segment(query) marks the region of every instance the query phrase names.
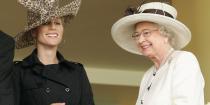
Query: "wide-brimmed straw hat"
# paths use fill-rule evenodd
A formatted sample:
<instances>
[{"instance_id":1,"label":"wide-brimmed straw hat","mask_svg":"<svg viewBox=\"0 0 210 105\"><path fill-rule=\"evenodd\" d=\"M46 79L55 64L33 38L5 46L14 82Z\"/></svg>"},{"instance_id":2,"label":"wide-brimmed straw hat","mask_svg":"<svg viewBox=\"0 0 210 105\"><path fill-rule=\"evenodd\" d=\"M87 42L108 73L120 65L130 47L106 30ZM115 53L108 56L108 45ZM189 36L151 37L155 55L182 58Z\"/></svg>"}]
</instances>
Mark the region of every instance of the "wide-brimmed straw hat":
<instances>
[{"instance_id":1,"label":"wide-brimmed straw hat","mask_svg":"<svg viewBox=\"0 0 210 105\"><path fill-rule=\"evenodd\" d=\"M186 26L182 23L180 21L176 20L177 14L177 12L175 8L168 4L160 2L149 2L151 3L146 3L142 5L137 8L137 12L133 14L122 18L115 23L113 25L111 31L112 37L113 39L117 44L118 45L125 50L132 53L142 55L137 46L136 42L132 39L131 35L133 34L135 28L135 24L146 21L148 22L152 22L157 24L165 26L169 32L174 35L174 40L175 42L174 49L181 49L187 45L190 42L191 38L191 33L187 26Z\"/></svg>"},{"instance_id":2,"label":"wide-brimmed straw hat","mask_svg":"<svg viewBox=\"0 0 210 105\"><path fill-rule=\"evenodd\" d=\"M49 21L53 18L58 17L63 17L64 19L64 23L66 23L70 21L77 13L79 9L81 2L81 0L75 0L61 7L60 8L59 0L18 0L20 4L27 8L28 12L27 13L27 23L28 23L24 30L19 33L15 36L16 46L17 49L19 49L27 47L32 45L36 42L33 40L35 40L32 36L32 32L31 30Z\"/></svg>"}]
</instances>

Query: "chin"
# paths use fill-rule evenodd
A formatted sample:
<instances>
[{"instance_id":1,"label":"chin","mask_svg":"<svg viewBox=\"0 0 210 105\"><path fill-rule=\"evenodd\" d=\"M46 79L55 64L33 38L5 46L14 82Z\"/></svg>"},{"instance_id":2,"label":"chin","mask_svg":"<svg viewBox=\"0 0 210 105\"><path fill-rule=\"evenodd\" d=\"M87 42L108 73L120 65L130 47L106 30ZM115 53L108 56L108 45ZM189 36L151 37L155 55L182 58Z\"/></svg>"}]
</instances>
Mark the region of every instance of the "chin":
<instances>
[{"instance_id":1,"label":"chin","mask_svg":"<svg viewBox=\"0 0 210 105\"><path fill-rule=\"evenodd\" d=\"M60 43L60 41L50 41L52 42L48 42L48 45L56 46L57 44L57 47Z\"/></svg>"},{"instance_id":2,"label":"chin","mask_svg":"<svg viewBox=\"0 0 210 105\"><path fill-rule=\"evenodd\" d=\"M58 43L49 43L47 44L45 45L47 46L52 47L56 47L60 44Z\"/></svg>"},{"instance_id":3,"label":"chin","mask_svg":"<svg viewBox=\"0 0 210 105\"><path fill-rule=\"evenodd\" d=\"M151 56L152 54L152 52L148 50L143 50L141 51L142 55L147 56Z\"/></svg>"}]
</instances>

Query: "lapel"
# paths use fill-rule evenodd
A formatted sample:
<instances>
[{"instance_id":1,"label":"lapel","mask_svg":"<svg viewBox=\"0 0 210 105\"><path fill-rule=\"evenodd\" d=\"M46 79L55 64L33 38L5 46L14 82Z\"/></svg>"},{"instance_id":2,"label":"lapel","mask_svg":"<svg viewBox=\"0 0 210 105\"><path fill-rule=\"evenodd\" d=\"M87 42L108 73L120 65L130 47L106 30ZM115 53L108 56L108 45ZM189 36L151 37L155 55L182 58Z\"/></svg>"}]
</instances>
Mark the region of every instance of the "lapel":
<instances>
[{"instance_id":1,"label":"lapel","mask_svg":"<svg viewBox=\"0 0 210 105\"><path fill-rule=\"evenodd\" d=\"M59 67L59 70L56 70L56 72L52 70L44 70L44 72L42 74L43 78L44 78L46 79L54 82L64 86L67 87L72 87L72 81L70 80L73 80L72 75L73 77L73 73L69 71L65 70L62 69L64 69L63 67Z\"/></svg>"},{"instance_id":2,"label":"lapel","mask_svg":"<svg viewBox=\"0 0 210 105\"><path fill-rule=\"evenodd\" d=\"M40 87L40 79L38 78L45 79L55 82L66 87L72 87L72 82L74 75L75 77L74 73L76 69L75 64L72 63L65 60L62 55L58 52L57 51L57 56L59 60L58 68L52 70L48 70L46 69L46 65L43 65L40 61L37 56L37 50L35 49L32 53L32 54L27 57L23 60L23 66L27 68L31 68L33 73L37 75L39 77L34 79Z\"/></svg>"}]
</instances>

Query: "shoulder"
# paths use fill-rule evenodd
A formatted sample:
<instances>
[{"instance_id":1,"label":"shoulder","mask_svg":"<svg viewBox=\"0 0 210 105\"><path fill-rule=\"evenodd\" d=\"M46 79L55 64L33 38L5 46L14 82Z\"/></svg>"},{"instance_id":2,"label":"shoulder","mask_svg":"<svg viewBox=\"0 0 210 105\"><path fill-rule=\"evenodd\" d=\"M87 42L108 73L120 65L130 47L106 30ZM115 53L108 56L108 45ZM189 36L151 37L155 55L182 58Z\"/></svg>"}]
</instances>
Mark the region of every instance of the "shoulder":
<instances>
[{"instance_id":1,"label":"shoulder","mask_svg":"<svg viewBox=\"0 0 210 105\"><path fill-rule=\"evenodd\" d=\"M78 74L81 75L78 77L84 78L82 77L86 77L87 73L86 75L86 71L82 63L72 61L68 61L66 62L67 66L66 66L68 70Z\"/></svg>"},{"instance_id":2,"label":"shoulder","mask_svg":"<svg viewBox=\"0 0 210 105\"><path fill-rule=\"evenodd\" d=\"M17 67L22 65L22 61L14 61L13 63L15 68L16 67Z\"/></svg>"},{"instance_id":3,"label":"shoulder","mask_svg":"<svg viewBox=\"0 0 210 105\"><path fill-rule=\"evenodd\" d=\"M173 53L173 58L175 58L177 62L187 62L185 61L193 62L197 62L197 59L195 55L191 52L187 51L175 51L174 55Z\"/></svg>"},{"instance_id":4,"label":"shoulder","mask_svg":"<svg viewBox=\"0 0 210 105\"><path fill-rule=\"evenodd\" d=\"M187 51L175 51L175 56L178 57L191 57L189 58L194 57L196 56L191 52Z\"/></svg>"},{"instance_id":5,"label":"shoulder","mask_svg":"<svg viewBox=\"0 0 210 105\"><path fill-rule=\"evenodd\" d=\"M176 51L175 53L174 60L175 58L174 63L174 71L175 73L180 75L181 74L191 74L189 75L195 74L199 72L201 72L199 63L196 57L192 52L184 51Z\"/></svg>"},{"instance_id":6,"label":"shoulder","mask_svg":"<svg viewBox=\"0 0 210 105\"><path fill-rule=\"evenodd\" d=\"M77 69L75 70L80 69L78 70L84 69L83 64L82 64L78 62L65 60L64 63L65 66L66 64L67 68L72 69Z\"/></svg>"},{"instance_id":7,"label":"shoulder","mask_svg":"<svg viewBox=\"0 0 210 105\"><path fill-rule=\"evenodd\" d=\"M82 66L84 65L78 62L73 61L65 60L66 63L70 65L77 66Z\"/></svg>"}]
</instances>

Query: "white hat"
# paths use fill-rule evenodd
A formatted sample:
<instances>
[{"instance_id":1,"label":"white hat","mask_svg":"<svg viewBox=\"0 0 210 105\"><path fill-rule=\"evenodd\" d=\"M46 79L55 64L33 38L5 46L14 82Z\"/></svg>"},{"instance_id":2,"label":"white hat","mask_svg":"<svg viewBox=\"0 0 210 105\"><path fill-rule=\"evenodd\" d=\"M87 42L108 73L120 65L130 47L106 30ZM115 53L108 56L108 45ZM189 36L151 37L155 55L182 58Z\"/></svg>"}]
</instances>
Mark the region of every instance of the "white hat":
<instances>
[{"instance_id":1,"label":"white hat","mask_svg":"<svg viewBox=\"0 0 210 105\"><path fill-rule=\"evenodd\" d=\"M122 48L127 51L132 53L142 55L139 51L139 50L136 43L132 38L131 36L134 31L135 27L135 24L141 22L146 21L155 23L165 26L168 30L174 34L175 42L174 50L175 49L180 49L184 47L190 42L191 38L191 33L187 26L186 26L182 23L180 21L176 20L177 12L175 8L165 3L157 2L151 2L142 5L137 9L138 11L138 13L127 16L124 17L117 21L112 27L111 32L113 40Z\"/></svg>"}]
</instances>

